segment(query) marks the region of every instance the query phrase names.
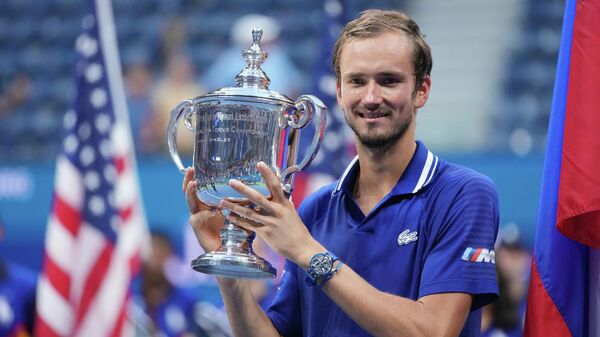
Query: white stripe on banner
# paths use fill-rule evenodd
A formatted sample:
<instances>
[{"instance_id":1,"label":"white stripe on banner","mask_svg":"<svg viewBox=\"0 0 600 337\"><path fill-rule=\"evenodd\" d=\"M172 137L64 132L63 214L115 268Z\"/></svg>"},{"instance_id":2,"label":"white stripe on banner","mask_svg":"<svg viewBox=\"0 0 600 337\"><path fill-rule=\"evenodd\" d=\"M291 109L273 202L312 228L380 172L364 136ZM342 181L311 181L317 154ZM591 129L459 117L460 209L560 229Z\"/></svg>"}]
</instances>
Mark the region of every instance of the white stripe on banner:
<instances>
[{"instance_id":1,"label":"white stripe on banner","mask_svg":"<svg viewBox=\"0 0 600 337\"><path fill-rule=\"evenodd\" d=\"M89 276L96 262L104 248L106 243L105 237L94 227L86 223L83 223L80 228L78 239L75 244L75 250L77 253L77 258L72 261L69 270L71 270L72 277L71 284L71 298L76 303L80 303L83 291Z\"/></svg>"},{"instance_id":2,"label":"white stripe on banner","mask_svg":"<svg viewBox=\"0 0 600 337\"><path fill-rule=\"evenodd\" d=\"M62 154L58 156L56 166L55 193L72 208L78 210L82 208L84 189L80 171L71 163L71 161Z\"/></svg>"},{"instance_id":3,"label":"white stripe on banner","mask_svg":"<svg viewBox=\"0 0 600 337\"><path fill-rule=\"evenodd\" d=\"M46 253L51 260L63 271L70 274L70 272L73 261L75 249L75 239L68 230L67 231L63 225L59 223L55 215L51 214L49 218L45 240Z\"/></svg>"},{"instance_id":4,"label":"white stripe on banner","mask_svg":"<svg viewBox=\"0 0 600 337\"><path fill-rule=\"evenodd\" d=\"M110 336L115 327L122 307L125 303L129 280L131 276L129 270L129 256L124 256L121 245L117 245L111 259L107 273L83 320L76 336L85 337L99 337Z\"/></svg>"},{"instance_id":5,"label":"white stripe on banner","mask_svg":"<svg viewBox=\"0 0 600 337\"><path fill-rule=\"evenodd\" d=\"M60 335L63 336L67 336L70 334L73 323L73 309L70 304L63 298L49 282L45 276L41 276L38 283L36 302L45 304L41 306L37 306L38 315L44 318L44 322Z\"/></svg>"}]
</instances>

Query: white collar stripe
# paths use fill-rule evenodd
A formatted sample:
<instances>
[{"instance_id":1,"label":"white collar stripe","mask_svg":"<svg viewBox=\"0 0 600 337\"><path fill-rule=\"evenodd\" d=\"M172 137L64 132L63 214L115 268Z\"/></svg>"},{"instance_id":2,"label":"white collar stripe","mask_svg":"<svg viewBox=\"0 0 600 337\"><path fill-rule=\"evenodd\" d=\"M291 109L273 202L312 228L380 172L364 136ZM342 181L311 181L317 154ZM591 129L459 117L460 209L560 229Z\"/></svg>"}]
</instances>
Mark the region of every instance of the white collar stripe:
<instances>
[{"instance_id":1,"label":"white collar stripe","mask_svg":"<svg viewBox=\"0 0 600 337\"><path fill-rule=\"evenodd\" d=\"M427 177L430 171L432 164L434 155L429 151L428 150L427 158L424 166L419 179L412 193L415 193L423 187L425 183Z\"/></svg>"},{"instance_id":2,"label":"white collar stripe","mask_svg":"<svg viewBox=\"0 0 600 337\"><path fill-rule=\"evenodd\" d=\"M356 155L347 167L346 169L339 180L337 185L335 191L339 191L340 190L342 185L348 174L351 170L353 166L354 166L358 159L358 155Z\"/></svg>"},{"instance_id":3,"label":"white collar stripe","mask_svg":"<svg viewBox=\"0 0 600 337\"><path fill-rule=\"evenodd\" d=\"M439 159L437 156L433 156L435 157L435 162L432 169L431 170L429 174L429 176L427 180L424 185L425 186L429 184L429 183L432 179L434 175L435 170L436 170Z\"/></svg>"}]
</instances>

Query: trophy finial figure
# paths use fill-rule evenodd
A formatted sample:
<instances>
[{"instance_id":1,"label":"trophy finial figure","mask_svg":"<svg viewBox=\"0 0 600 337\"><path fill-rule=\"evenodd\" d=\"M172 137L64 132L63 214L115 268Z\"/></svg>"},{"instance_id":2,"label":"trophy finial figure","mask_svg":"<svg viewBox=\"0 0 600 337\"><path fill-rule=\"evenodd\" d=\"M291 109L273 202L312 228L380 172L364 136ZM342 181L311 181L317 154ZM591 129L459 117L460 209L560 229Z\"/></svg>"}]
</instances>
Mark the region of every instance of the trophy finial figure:
<instances>
[{"instance_id":1,"label":"trophy finial figure","mask_svg":"<svg viewBox=\"0 0 600 337\"><path fill-rule=\"evenodd\" d=\"M253 44L259 44L262 37L263 33L262 29L258 28L254 28L252 32L253 40Z\"/></svg>"},{"instance_id":2,"label":"trophy finial figure","mask_svg":"<svg viewBox=\"0 0 600 337\"><path fill-rule=\"evenodd\" d=\"M252 31L252 35L253 43L249 49L243 51L242 55L247 65L236 77L236 81L237 87L253 87L263 89L268 89L270 79L262 69L261 66L267 57L269 55L261 49L260 43L263 33L262 29L258 28L254 28Z\"/></svg>"}]
</instances>

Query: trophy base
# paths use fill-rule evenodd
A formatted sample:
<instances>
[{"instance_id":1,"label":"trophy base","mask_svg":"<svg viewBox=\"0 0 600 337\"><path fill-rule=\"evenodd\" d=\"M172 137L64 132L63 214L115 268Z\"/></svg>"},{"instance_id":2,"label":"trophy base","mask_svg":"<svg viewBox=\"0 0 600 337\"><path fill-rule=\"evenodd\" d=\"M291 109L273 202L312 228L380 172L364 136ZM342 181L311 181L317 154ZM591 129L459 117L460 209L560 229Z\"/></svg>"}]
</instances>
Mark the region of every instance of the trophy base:
<instances>
[{"instance_id":1,"label":"trophy base","mask_svg":"<svg viewBox=\"0 0 600 337\"><path fill-rule=\"evenodd\" d=\"M254 254L243 254L220 251L219 250L204 254L192 261L191 265L193 269L199 272L229 278L265 279L274 278L276 275L276 269L266 260Z\"/></svg>"}]
</instances>

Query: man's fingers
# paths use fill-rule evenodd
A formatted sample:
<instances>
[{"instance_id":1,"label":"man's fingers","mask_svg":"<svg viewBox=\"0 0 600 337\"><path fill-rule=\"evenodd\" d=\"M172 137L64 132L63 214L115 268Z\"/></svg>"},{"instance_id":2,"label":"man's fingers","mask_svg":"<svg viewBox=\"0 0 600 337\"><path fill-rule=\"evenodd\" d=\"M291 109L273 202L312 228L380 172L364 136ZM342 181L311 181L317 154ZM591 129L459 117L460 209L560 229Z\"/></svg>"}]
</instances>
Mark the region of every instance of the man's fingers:
<instances>
[{"instance_id":1,"label":"man's fingers","mask_svg":"<svg viewBox=\"0 0 600 337\"><path fill-rule=\"evenodd\" d=\"M209 219L213 217L218 215L218 211L214 209L206 209L201 211L191 214L190 219L190 224L191 222L193 228L196 229L200 229L205 226L208 222Z\"/></svg>"},{"instance_id":2,"label":"man's fingers","mask_svg":"<svg viewBox=\"0 0 600 337\"><path fill-rule=\"evenodd\" d=\"M251 203L259 207L268 211L271 211L272 209L271 205L269 205L269 202L261 193L237 180L231 179L228 184L234 189L248 198Z\"/></svg>"},{"instance_id":3,"label":"man's fingers","mask_svg":"<svg viewBox=\"0 0 600 337\"><path fill-rule=\"evenodd\" d=\"M194 181L189 181L186 188L185 189L185 195L187 204L191 214L194 214L202 210L205 210L209 208L207 207L202 207L204 204L201 203L196 194L196 185Z\"/></svg>"},{"instance_id":4,"label":"man's fingers","mask_svg":"<svg viewBox=\"0 0 600 337\"><path fill-rule=\"evenodd\" d=\"M229 210L237 215L243 219L248 220L252 220L253 222L262 224L266 220L264 216L256 212L256 211L249 207L244 206L231 202L227 200L221 200L221 207L225 208Z\"/></svg>"},{"instance_id":5,"label":"man's fingers","mask_svg":"<svg viewBox=\"0 0 600 337\"><path fill-rule=\"evenodd\" d=\"M186 171L182 185L182 190L185 194L186 190L186 189L189 183L194 177L194 170L192 167L188 167L186 170Z\"/></svg>"},{"instance_id":6,"label":"man's fingers","mask_svg":"<svg viewBox=\"0 0 600 337\"><path fill-rule=\"evenodd\" d=\"M258 231L261 227L265 227L264 226L263 224L241 216L237 214L231 213L227 216L227 220L234 224L235 225L240 227L248 232L251 231Z\"/></svg>"},{"instance_id":7,"label":"man's fingers","mask_svg":"<svg viewBox=\"0 0 600 337\"><path fill-rule=\"evenodd\" d=\"M259 162L257 165L258 170L261 174L269 189L270 190L273 201L279 202L286 199L281 186L281 181L271 169L270 167L263 162Z\"/></svg>"}]
</instances>

